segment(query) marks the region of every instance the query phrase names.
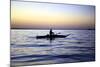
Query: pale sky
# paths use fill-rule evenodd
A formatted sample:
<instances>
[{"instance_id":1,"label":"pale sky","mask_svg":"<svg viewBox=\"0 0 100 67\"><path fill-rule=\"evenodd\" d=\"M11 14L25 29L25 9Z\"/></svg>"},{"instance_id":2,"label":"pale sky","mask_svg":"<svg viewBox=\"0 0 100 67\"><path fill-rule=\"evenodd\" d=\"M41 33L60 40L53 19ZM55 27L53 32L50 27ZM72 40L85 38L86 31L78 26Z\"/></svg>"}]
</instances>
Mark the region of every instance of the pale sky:
<instances>
[{"instance_id":1,"label":"pale sky","mask_svg":"<svg viewBox=\"0 0 100 67\"><path fill-rule=\"evenodd\" d=\"M42 28L45 29L53 28L58 29L93 29L95 25L95 8L94 6L86 5L79 5L63 4L59 4L47 3L31 2L14 1L13 1L11 1L11 28L22 28L31 29L29 28L37 29L41 28L42 30Z\"/></svg>"}]
</instances>

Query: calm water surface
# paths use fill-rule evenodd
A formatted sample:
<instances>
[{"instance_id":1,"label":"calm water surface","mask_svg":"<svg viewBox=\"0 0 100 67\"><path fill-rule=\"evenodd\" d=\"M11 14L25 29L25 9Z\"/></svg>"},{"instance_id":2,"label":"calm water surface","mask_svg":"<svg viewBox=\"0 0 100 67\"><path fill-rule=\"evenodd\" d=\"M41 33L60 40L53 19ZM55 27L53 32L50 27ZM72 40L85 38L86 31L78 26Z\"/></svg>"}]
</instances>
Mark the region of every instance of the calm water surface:
<instances>
[{"instance_id":1,"label":"calm water surface","mask_svg":"<svg viewBox=\"0 0 100 67\"><path fill-rule=\"evenodd\" d=\"M60 32L60 34L65 35L70 34L72 34L65 38L57 38L51 41L47 39L36 39L36 36L39 35L44 35L48 34L49 30L13 30L12 28L11 33L11 65L14 66L31 65L46 64L63 63L76 62L93 61L95 60L95 31L93 30L53 30L53 32L58 33Z\"/></svg>"}]
</instances>

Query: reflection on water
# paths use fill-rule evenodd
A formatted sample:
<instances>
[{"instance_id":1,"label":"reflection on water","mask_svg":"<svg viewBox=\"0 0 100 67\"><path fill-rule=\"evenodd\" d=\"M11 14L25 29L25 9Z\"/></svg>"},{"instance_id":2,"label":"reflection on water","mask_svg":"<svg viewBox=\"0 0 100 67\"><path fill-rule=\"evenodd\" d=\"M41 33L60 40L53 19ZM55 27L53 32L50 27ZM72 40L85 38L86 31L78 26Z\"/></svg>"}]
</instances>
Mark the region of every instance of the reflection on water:
<instances>
[{"instance_id":1,"label":"reflection on water","mask_svg":"<svg viewBox=\"0 0 100 67\"><path fill-rule=\"evenodd\" d=\"M65 38L57 38L53 40L52 41L51 43L50 40L46 39L36 39L36 36L39 35L44 35L48 34L49 30L11 30L11 65L15 66L28 65L46 64L57 63L63 63L76 62L93 61L95 60L95 31L93 30L54 30L55 33L57 33L61 32L62 36L63 35L71 34L71 35Z\"/></svg>"}]
</instances>

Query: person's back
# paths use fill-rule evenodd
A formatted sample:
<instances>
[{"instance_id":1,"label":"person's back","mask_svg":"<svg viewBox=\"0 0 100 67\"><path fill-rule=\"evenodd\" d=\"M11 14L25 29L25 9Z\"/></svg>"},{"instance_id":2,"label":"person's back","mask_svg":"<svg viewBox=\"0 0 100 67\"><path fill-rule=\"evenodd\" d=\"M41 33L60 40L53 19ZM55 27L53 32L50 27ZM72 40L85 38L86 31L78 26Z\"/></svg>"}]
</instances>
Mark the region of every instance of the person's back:
<instances>
[{"instance_id":1,"label":"person's back","mask_svg":"<svg viewBox=\"0 0 100 67\"><path fill-rule=\"evenodd\" d=\"M49 34L51 36L55 33L53 33L51 28Z\"/></svg>"}]
</instances>

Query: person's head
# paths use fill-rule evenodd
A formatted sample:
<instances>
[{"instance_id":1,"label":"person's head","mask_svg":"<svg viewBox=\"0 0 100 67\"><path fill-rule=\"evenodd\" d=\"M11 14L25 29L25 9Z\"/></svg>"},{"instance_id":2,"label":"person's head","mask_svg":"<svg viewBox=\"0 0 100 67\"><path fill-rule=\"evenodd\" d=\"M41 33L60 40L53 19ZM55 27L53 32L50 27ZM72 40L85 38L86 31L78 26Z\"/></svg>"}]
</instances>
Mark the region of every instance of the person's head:
<instances>
[{"instance_id":1,"label":"person's head","mask_svg":"<svg viewBox=\"0 0 100 67\"><path fill-rule=\"evenodd\" d=\"M52 28L49 29L52 30Z\"/></svg>"}]
</instances>

